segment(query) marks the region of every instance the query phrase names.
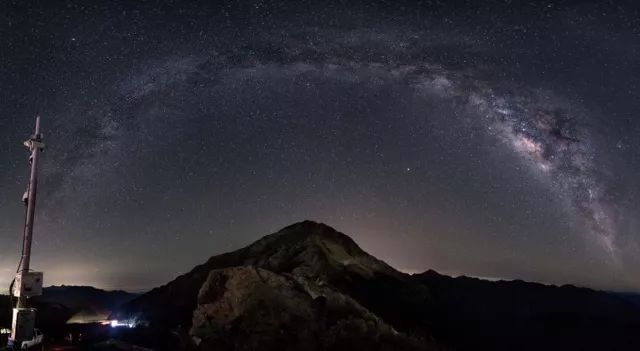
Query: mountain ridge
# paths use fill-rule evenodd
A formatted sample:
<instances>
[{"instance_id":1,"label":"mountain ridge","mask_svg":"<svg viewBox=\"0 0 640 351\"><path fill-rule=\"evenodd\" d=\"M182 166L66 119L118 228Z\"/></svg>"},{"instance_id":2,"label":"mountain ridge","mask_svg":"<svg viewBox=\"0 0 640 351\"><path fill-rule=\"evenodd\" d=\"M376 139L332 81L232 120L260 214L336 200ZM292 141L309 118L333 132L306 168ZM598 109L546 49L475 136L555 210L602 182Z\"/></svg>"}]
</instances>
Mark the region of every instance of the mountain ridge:
<instances>
[{"instance_id":1,"label":"mountain ridge","mask_svg":"<svg viewBox=\"0 0 640 351\"><path fill-rule=\"evenodd\" d=\"M490 349L500 350L519 349L538 349L550 342L568 349L593 349L630 344L640 346L640 337L633 337L640 326L640 307L619 296L591 289L567 285L558 287L518 280L496 282L469 277L449 277L430 270L412 275L398 271L364 251L350 237L324 224L302 220L240 249L211 257L204 263L169 282L133 299L114 315L119 319L136 319L148 321L152 328L180 333L203 341L200 349L237 349L243 340L259 334L262 339L251 340L260 344L276 336L263 332L270 329L257 317L266 313L274 324L297 330L296 320L317 332L305 336L306 340L330 348L341 344L347 349L375 345L382 339L390 349L475 349L478 342ZM354 332L358 336L356 344L345 344L341 334ZM295 340L284 338L277 342L283 345L297 345ZM298 299L300 309L286 302L287 298ZM281 306L282 314L275 313L272 306ZM230 319L221 318L221 314L236 316ZM279 295L274 293L279 289L284 289ZM352 330L367 331L358 334Z\"/></svg>"}]
</instances>

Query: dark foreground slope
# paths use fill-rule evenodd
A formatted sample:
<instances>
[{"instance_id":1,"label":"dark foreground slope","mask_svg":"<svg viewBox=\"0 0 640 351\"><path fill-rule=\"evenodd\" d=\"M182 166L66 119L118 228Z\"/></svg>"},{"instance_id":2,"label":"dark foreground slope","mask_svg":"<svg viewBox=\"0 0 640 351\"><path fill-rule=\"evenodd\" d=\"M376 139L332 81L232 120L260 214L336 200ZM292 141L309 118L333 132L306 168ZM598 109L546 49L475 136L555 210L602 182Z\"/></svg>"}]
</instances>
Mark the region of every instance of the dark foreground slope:
<instances>
[{"instance_id":1,"label":"dark foreground slope","mask_svg":"<svg viewBox=\"0 0 640 351\"><path fill-rule=\"evenodd\" d=\"M145 331L147 337L162 335L161 343L146 342L150 346L169 349L192 347L201 350L297 350L304 345L307 350L352 349L408 350L421 349L489 349L502 350L567 349L571 350L636 349L640 348L640 309L628 300L612 294L574 287L558 287L522 282L491 282L468 278L450 278L431 271L418 275L403 274L364 252L347 236L323 224L307 221L289 226L242 249L213 257L190 272L129 302L117 314L117 318L135 318L148 321L151 328ZM179 341L169 342L170 336Z\"/></svg>"}]
</instances>

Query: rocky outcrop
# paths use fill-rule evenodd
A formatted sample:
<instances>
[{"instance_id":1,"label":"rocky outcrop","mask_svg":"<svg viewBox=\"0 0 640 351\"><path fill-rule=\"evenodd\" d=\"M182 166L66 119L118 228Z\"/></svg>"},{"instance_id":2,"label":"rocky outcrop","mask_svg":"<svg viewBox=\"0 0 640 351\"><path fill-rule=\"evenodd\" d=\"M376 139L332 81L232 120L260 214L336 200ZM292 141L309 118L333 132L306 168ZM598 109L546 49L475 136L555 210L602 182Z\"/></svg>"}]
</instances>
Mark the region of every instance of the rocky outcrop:
<instances>
[{"instance_id":1,"label":"rocky outcrop","mask_svg":"<svg viewBox=\"0 0 640 351\"><path fill-rule=\"evenodd\" d=\"M418 350L427 348L425 344L402 335L352 299L326 286L322 286L292 274L278 274L265 269L253 267L237 267L212 271L200 290L190 332L199 350L349 350L357 349L378 350Z\"/></svg>"}]
</instances>

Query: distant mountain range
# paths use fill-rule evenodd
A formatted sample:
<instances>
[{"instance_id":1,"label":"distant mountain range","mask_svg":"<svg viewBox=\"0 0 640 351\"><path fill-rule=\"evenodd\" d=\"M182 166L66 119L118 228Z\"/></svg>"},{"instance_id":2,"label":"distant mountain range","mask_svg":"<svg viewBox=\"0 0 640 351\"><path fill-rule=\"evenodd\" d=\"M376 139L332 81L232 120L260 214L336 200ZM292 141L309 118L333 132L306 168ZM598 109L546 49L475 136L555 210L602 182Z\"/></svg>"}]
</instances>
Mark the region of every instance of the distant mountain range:
<instances>
[{"instance_id":1,"label":"distant mountain range","mask_svg":"<svg viewBox=\"0 0 640 351\"><path fill-rule=\"evenodd\" d=\"M139 295L120 290L110 290L112 291L103 290L89 286L63 286L52 286L44 288L43 295L40 299L42 302L55 303L63 305L72 309L108 309L112 310L117 308Z\"/></svg>"},{"instance_id":2,"label":"distant mountain range","mask_svg":"<svg viewBox=\"0 0 640 351\"><path fill-rule=\"evenodd\" d=\"M213 257L189 272L124 304L112 317L147 322L136 341L158 349L225 350L538 350L640 350L640 296L633 294L616 294L569 286L557 287L519 281L489 281L465 277L451 278L432 271L413 275L403 274L363 251L352 239L324 224L305 221L287 227L244 248Z\"/></svg>"}]
</instances>

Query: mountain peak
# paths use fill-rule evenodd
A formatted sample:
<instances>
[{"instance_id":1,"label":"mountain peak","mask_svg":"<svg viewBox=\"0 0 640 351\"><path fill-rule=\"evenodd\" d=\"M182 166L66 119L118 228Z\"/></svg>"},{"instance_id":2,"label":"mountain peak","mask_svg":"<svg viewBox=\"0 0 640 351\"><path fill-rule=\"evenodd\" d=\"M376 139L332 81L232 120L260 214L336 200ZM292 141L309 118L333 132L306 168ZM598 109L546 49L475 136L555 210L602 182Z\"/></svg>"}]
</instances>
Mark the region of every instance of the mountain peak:
<instances>
[{"instance_id":1,"label":"mountain peak","mask_svg":"<svg viewBox=\"0 0 640 351\"><path fill-rule=\"evenodd\" d=\"M295 236L304 237L313 236L337 239L341 239L347 242L353 242L353 240L345 234L339 232L330 226L323 223L310 220L303 220L305 221L298 222L285 227L271 235L280 236Z\"/></svg>"},{"instance_id":2,"label":"mountain peak","mask_svg":"<svg viewBox=\"0 0 640 351\"><path fill-rule=\"evenodd\" d=\"M309 220L305 220L288 226L273 234L268 235L246 248L249 258L243 265L253 265L269 269L276 272L296 273L312 278L327 277L335 273L341 272L346 269L357 272L362 275L370 276L376 273L394 275L399 272L365 252L348 236L325 224Z\"/></svg>"},{"instance_id":3,"label":"mountain peak","mask_svg":"<svg viewBox=\"0 0 640 351\"><path fill-rule=\"evenodd\" d=\"M318 240L323 241L330 241L342 247L346 250L358 255L366 254L350 237L323 223L310 220L305 220L287 226L273 234L268 235L257 241L248 247L258 246L259 247L266 243L276 243L280 246L288 246L293 245L298 242L318 243Z\"/></svg>"},{"instance_id":4,"label":"mountain peak","mask_svg":"<svg viewBox=\"0 0 640 351\"><path fill-rule=\"evenodd\" d=\"M249 266L262 268L278 274L290 274L302 279L320 282L332 282L345 279L367 279L374 276L383 276L395 278L403 277L404 275L364 251L348 236L323 223L306 220L288 226L275 233L267 235L250 245L235 251L211 257L208 261L165 285L154 289L129 304L126 309L130 313L142 313L160 320L169 323L175 321L175 314L185 324L190 323L192 307L184 309L184 305L195 307L198 292L211 270L237 266ZM152 306L164 305L164 309L160 312ZM169 304L165 301L176 301Z\"/></svg>"},{"instance_id":5,"label":"mountain peak","mask_svg":"<svg viewBox=\"0 0 640 351\"><path fill-rule=\"evenodd\" d=\"M283 228L280 231L288 230L298 228L308 228L306 229L320 228L332 230L334 230L333 228L321 222L317 222L313 220L307 220L309 219L294 223Z\"/></svg>"}]
</instances>

